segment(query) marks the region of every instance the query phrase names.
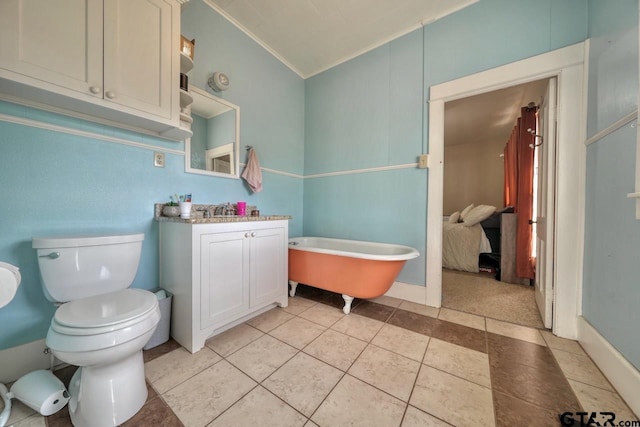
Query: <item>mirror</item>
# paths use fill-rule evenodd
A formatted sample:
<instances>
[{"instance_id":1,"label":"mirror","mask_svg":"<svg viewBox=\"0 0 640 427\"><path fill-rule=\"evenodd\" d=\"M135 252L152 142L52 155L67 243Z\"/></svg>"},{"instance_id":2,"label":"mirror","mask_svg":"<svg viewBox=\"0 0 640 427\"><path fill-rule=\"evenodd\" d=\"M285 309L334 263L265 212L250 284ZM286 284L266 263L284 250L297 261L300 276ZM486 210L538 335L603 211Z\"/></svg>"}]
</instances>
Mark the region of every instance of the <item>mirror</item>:
<instances>
[{"instance_id":1,"label":"mirror","mask_svg":"<svg viewBox=\"0 0 640 427\"><path fill-rule=\"evenodd\" d=\"M185 172L230 178L239 178L239 107L225 100L212 95L201 89L192 86L190 90L193 100L191 107L191 112L193 136L185 141Z\"/></svg>"}]
</instances>

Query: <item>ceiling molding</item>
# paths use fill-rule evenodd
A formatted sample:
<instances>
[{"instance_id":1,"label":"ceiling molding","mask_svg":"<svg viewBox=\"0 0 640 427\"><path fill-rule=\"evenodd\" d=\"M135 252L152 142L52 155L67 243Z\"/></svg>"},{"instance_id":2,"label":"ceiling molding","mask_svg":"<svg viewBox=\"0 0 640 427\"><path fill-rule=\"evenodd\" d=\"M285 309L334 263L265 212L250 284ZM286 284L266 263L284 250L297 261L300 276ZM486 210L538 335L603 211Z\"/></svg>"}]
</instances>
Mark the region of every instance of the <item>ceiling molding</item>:
<instances>
[{"instance_id":1,"label":"ceiling molding","mask_svg":"<svg viewBox=\"0 0 640 427\"><path fill-rule=\"evenodd\" d=\"M206 4L236 27L254 41L266 50L277 59L299 76L304 79L306 79L302 72L295 67L279 54L255 35L251 31L236 20L224 10L210 0L204 0L205 5Z\"/></svg>"}]
</instances>

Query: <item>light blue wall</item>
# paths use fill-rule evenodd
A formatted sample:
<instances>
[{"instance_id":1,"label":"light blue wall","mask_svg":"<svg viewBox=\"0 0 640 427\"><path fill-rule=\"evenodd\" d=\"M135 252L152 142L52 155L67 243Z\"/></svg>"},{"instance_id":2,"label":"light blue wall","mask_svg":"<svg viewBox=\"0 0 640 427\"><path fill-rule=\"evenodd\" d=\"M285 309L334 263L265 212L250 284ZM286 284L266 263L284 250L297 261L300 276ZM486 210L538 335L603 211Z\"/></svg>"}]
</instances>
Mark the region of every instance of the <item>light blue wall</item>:
<instances>
[{"instance_id":1,"label":"light blue wall","mask_svg":"<svg viewBox=\"0 0 640 427\"><path fill-rule=\"evenodd\" d=\"M428 144L426 137L428 118L425 106L430 86L583 41L587 35L588 9L584 0L542 1L483 0L471 6L367 53L306 80L305 175L398 165L414 162ZM425 286L425 260L427 187L428 171L413 168L407 169L304 179L304 234L310 235L353 238L411 245L420 251L421 257L407 263L397 280Z\"/></svg>"},{"instance_id":2,"label":"light blue wall","mask_svg":"<svg viewBox=\"0 0 640 427\"><path fill-rule=\"evenodd\" d=\"M210 118L207 123L207 131L208 139L207 148L209 149L235 142L236 115L235 111L231 110L217 116Z\"/></svg>"},{"instance_id":3,"label":"light blue wall","mask_svg":"<svg viewBox=\"0 0 640 427\"><path fill-rule=\"evenodd\" d=\"M502 0L482 0L473 5L425 27L425 88L447 81L584 41L587 34L588 9L585 0L550 0L524 1Z\"/></svg>"},{"instance_id":4,"label":"light blue wall","mask_svg":"<svg viewBox=\"0 0 640 427\"><path fill-rule=\"evenodd\" d=\"M637 129L628 125L587 147L586 209L583 296L583 316L593 326L637 368L640 369L640 343L637 338L640 321L640 292L637 268L640 263L640 221L635 219L635 201L627 198L626 193L635 192L635 162ZM595 0L589 2L590 10L589 32L591 40L589 66L588 133L591 137L638 108L638 2L634 0L603 2Z\"/></svg>"},{"instance_id":5,"label":"light blue wall","mask_svg":"<svg viewBox=\"0 0 640 427\"><path fill-rule=\"evenodd\" d=\"M191 146L190 147L191 153L190 164L192 168L205 169L205 152L208 148L208 142L209 138L208 135L207 120L199 116L192 114L192 118L193 120L191 128L193 135L190 142Z\"/></svg>"},{"instance_id":6,"label":"light blue wall","mask_svg":"<svg viewBox=\"0 0 640 427\"><path fill-rule=\"evenodd\" d=\"M304 135L304 81L274 57L208 6L201 0L192 0L182 8L182 34L189 39L195 38L195 67L189 74L189 83L240 106L241 126L240 139L242 146L251 145L256 149L261 166L301 175L303 171ZM208 78L216 71L223 72L230 78L230 88L223 92L213 92L207 85ZM241 162L245 162L244 150L241 150Z\"/></svg>"},{"instance_id":7,"label":"light blue wall","mask_svg":"<svg viewBox=\"0 0 640 427\"><path fill-rule=\"evenodd\" d=\"M416 162L416 157L422 150L422 31L418 30L377 49L311 78L306 80L305 175L398 165ZM304 235L404 244L417 248L421 254L420 258L408 262L399 279L405 283L424 284L424 257L426 170L410 169L328 177L306 178L304 190Z\"/></svg>"},{"instance_id":8,"label":"light blue wall","mask_svg":"<svg viewBox=\"0 0 640 427\"><path fill-rule=\"evenodd\" d=\"M44 338L54 310L53 305L44 299L35 254L30 242L33 236L135 232L145 232L141 263L133 287L150 289L158 284L158 225L153 220L153 203L166 202L173 193L193 193L194 203L217 203L241 200L258 207L264 214L277 213L294 215L289 227L292 235L302 235L302 179L268 172L263 173L264 191L253 195L243 181L184 173L184 155L166 154L166 168L154 168L153 163L153 146L182 150L183 144L161 140L11 104L0 102L0 112L16 116L150 144L152 149L139 148L96 139L0 121L0 198L6 202L0 205L0 260L20 267L23 279L15 299L0 311L0 350ZM191 71L190 83L204 89L205 75L216 70L226 71L231 79L231 89L223 95L241 108L241 142L256 146L262 167L299 175L303 169L304 111L304 81L198 0L193 0L184 8L183 33L196 38L195 68ZM196 25L199 31L190 31Z\"/></svg>"}]
</instances>

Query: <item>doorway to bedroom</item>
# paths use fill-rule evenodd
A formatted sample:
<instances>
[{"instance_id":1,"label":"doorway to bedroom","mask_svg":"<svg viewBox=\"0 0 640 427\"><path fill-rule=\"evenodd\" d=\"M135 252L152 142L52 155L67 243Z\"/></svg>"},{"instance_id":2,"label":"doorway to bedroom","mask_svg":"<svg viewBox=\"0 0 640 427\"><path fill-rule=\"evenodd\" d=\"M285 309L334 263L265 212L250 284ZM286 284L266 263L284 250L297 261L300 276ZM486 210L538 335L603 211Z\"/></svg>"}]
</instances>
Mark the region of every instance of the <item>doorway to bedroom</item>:
<instances>
[{"instance_id":1,"label":"doorway to bedroom","mask_svg":"<svg viewBox=\"0 0 640 427\"><path fill-rule=\"evenodd\" d=\"M551 79L545 78L447 102L444 106L444 159L443 190L442 307L536 328L544 327L536 302L534 283L536 252L536 209L538 202L538 189L546 190L546 174L538 174L541 147L545 132L537 119L545 105ZM517 196L518 180L525 181L521 196ZM521 262L530 262L531 266L517 266L516 252ZM519 232L528 234L527 239L522 238ZM515 243L519 237L520 247Z\"/></svg>"},{"instance_id":2,"label":"doorway to bedroom","mask_svg":"<svg viewBox=\"0 0 640 427\"><path fill-rule=\"evenodd\" d=\"M553 128L555 139L550 139L543 144L549 154L554 156L554 164L547 164L547 178L553 177L554 182L548 186L547 196L553 198L554 204L547 204L548 210L541 223L549 247L544 257L539 257L536 261L546 263L545 273L536 275L535 294L546 328L552 328L553 333L560 337L574 339L577 335L578 323L581 305L581 282L584 241L586 148L584 142L586 138L586 114L584 94L587 43L586 41L429 87L428 114L428 183L426 258L426 305L434 307L442 307L442 231L444 164L444 107L447 102L532 81L555 77L557 100L557 121L548 121L545 127Z\"/></svg>"}]
</instances>

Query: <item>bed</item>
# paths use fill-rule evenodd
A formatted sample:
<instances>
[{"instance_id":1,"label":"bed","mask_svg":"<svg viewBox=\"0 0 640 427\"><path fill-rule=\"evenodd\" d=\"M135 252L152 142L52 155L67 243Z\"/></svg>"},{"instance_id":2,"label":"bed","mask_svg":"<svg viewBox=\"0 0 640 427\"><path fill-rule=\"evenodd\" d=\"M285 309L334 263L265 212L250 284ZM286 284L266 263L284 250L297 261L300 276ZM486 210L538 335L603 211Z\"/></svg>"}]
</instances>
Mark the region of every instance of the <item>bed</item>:
<instances>
[{"instance_id":1,"label":"bed","mask_svg":"<svg viewBox=\"0 0 640 427\"><path fill-rule=\"evenodd\" d=\"M462 223L452 223L447 220L443 222L443 258L442 263L444 268L478 273L480 266L479 260L482 253L492 253L492 247L486 234L482 226L479 224L468 226Z\"/></svg>"},{"instance_id":2,"label":"bed","mask_svg":"<svg viewBox=\"0 0 640 427\"><path fill-rule=\"evenodd\" d=\"M445 268L476 273L482 270L494 272L497 280L500 280L501 260L501 245L502 233L501 222L502 214L512 212L514 208L508 207L496 212L493 206L480 205L466 213L472 217L465 217L466 225L457 218L444 217L443 228L443 256L442 263Z\"/></svg>"}]
</instances>

